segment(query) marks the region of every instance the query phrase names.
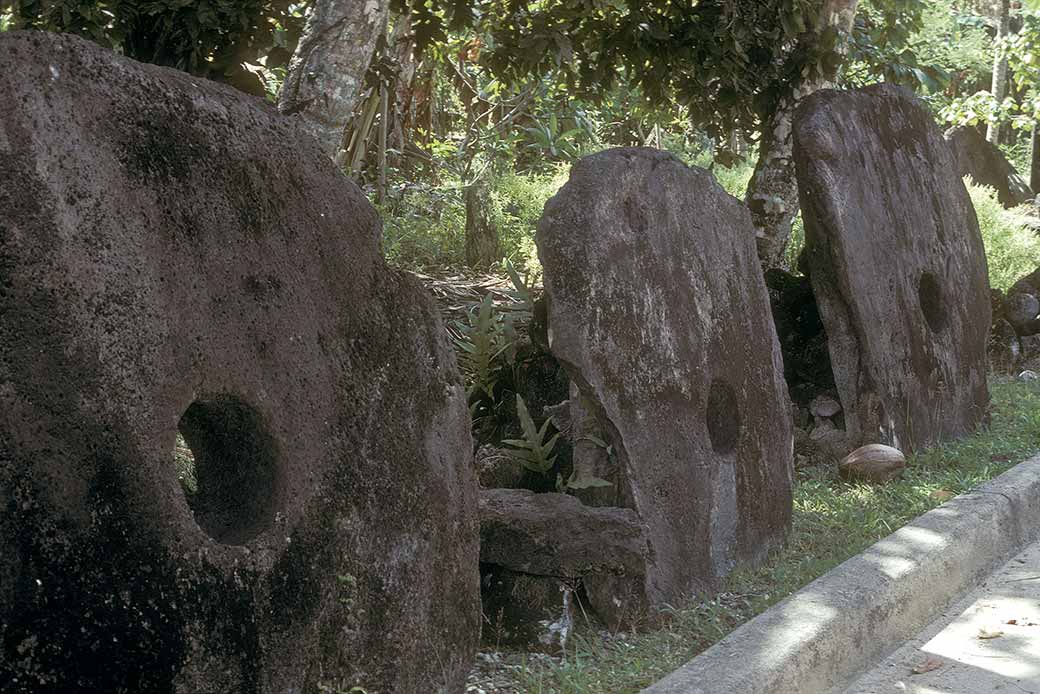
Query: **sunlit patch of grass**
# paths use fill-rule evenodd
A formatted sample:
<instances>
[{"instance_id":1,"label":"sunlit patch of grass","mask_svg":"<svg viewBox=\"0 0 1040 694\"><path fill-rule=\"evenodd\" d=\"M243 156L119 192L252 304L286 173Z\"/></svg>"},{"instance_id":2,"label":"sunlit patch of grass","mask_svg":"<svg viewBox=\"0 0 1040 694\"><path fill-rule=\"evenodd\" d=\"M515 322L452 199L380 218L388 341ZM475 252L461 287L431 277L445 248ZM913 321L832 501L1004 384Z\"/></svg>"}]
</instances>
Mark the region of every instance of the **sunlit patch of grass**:
<instances>
[{"instance_id":1,"label":"sunlit patch of grass","mask_svg":"<svg viewBox=\"0 0 1040 694\"><path fill-rule=\"evenodd\" d=\"M991 381L992 423L969 437L912 456L903 478L880 487L838 480L834 469L812 468L799 472L794 498L793 526L786 546L759 569L739 571L728 580L727 591L712 599L696 599L671 611L664 627L653 632L606 639L589 628L572 639L572 650L561 664L531 666L520 674L515 691L540 694L599 693L621 694L639 691L715 643L739 625L953 495L963 493L996 476L1040 449L1040 384L993 377Z\"/></svg>"}]
</instances>

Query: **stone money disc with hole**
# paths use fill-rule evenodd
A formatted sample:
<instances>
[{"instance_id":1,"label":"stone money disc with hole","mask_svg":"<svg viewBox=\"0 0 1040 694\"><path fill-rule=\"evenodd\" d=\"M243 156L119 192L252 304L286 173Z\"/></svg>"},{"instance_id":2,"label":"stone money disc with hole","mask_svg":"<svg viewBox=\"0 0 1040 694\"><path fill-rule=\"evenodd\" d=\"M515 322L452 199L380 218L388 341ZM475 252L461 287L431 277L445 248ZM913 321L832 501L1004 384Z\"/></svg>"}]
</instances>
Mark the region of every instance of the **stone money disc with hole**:
<instances>
[{"instance_id":1,"label":"stone money disc with hole","mask_svg":"<svg viewBox=\"0 0 1040 694\"><path fill-rule=\"evenodd\" d=\"M851 444L884 443L909 453L969 433L985 419L988 402L986 346L991 314L985 253L974 209L958 172L954 156L927 108L907 90L887 84L851 91L822 90L804 99L794 119L794 151L811 279L827 334L832 366Z\"/></svg>"},{"instance_id":2,"label":"stone money disc with hole","mask_svg":"<svg viewBox=\"0 0 1040 694\"><path fill-rule=\"evenodd\" d=\"M479 634L478 538L466 397L436 309L415 280L387 268L379 251L380 220L363 195L295 124L261 100L175 70L136 63L74 36L40 32L0 32L0 301L0 496L9 507L0 517L0 692L276 693L363 688L371 692L461 692Z\"/></svg>"},{"instance_id":3,"label":"stone money disc with hole","mask_svg":"<svg viewBox=\"0 0 1040 694\"><path fill-rule=\"evenodd\" d=\"M755 251L753 227L746 207L724 191L707 171L692 167L659 150L634 148L610 150L583 158L573 167L568 183L547 203L536 239L544 271L551 350L578 385L623 467L615 504L635 509L644 523L651 556L640 592L649 604L660 604L713 587L738 563L754 563L782 541L791 517L792 428L780 354L766 289ZM622 598L590 589L602 605Z\"/></svg>"}]
</instances>

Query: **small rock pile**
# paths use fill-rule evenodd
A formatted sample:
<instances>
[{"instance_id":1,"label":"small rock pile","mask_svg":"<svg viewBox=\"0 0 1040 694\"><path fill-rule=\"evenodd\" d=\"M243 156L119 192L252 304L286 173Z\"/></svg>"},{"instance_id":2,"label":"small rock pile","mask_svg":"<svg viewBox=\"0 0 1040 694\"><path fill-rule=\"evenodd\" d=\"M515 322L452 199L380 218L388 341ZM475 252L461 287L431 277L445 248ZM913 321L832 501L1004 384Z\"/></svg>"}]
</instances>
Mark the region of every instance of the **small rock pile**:
<instances>
[{"instance_id":1,"label":"small rock pile","mask_svg":"<svg viewBox=\"0 0 1040 694\"><path fill-rule=\"evenodd\" d=\"M1016 281L1006 294L996 289L991 292L993 319L989 342L990 361L994 369L1007 372L1038 365L1040 361L1040 268Z\"/></svg>"},{"instance_id":2,"label":"small rock pile","mask_svg":"<svg viewBox=\"0 0 1040 694\"><path fill-rule=\"evenodd\" d=\"M830 394L819 394L805 407L794 404L795 434L795 463L796 467L820 464L832 464L847 454L850 449L850 443L845 431L842 408L837 398Z\"/></svg>"}]
</instances>

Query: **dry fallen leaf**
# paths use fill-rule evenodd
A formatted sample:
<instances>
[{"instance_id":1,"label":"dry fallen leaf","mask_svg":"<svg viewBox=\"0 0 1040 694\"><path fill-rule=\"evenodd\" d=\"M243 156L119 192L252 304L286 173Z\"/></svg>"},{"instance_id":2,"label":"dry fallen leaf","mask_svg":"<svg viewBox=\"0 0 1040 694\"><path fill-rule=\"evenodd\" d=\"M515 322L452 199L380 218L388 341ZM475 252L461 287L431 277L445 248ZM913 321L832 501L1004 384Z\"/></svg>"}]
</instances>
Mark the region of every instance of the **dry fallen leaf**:
<instances>
[{"instance_id":1,"label":"dry fallen leaf","mask_svg":"<svg viewBox=\"0 0 1040 694\"><path fill-rule=\"evenodd\" d=\"M979 629L978 638L984 640L992 639L997 638L1003 636L1004 632L997 630L990 630L983 628Z\"/></svg>"},{"instance_id":2,"label":"dry fallen leaf","mask_svg":"<svg viewBox=\"0 0 1040 694\"><path fill-rule=\"evenodd\" d=\"M954 496L954 493L947 490L942 489L931 492L929 496L934 500L938 501L943 502L950 499Z\"/></svg>"},{"instance_id":3,"label":"dry fallen leaf","mask_svg":"<svg viewBox=\"0 0 1040 694\"><path fill-rule=\"evenodd\" d=\"M912 671L915 674L923 674L934 670L943 665L943 661L939 658L933 657L928 657L928 658L914 667Z\"/></svg>"}]
</instances>

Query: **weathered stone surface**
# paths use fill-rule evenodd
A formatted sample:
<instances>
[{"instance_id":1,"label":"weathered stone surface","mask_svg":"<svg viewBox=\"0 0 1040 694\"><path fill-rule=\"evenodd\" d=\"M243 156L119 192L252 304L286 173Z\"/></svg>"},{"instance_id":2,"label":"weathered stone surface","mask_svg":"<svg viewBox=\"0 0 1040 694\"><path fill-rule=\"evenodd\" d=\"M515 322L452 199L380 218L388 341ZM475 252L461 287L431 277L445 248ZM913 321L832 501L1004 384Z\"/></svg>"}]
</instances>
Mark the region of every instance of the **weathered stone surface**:
<instances>
[{"instance_id":1,"label":"weathered stone surface","mask_svg":"<svg viewBox=\"0 0 1040 694\"><path fill-rule=\"evenodd\" d=\"M1037 317L1040 312L1040 301L1032 294L1021 292L1016 292L1009 295L1004 302L1004 313L1007 319L1016 329L1020 335Z\"/></svg>"},{"instance_id":2,"label":"weathered stone surface","mask_svg":"<svg viewBox=\"0 0 1040 694\"><path fill-rule=\"evenodd\" d=\"M513 489L522 487L524 473L524 469L520 461L508 455L504 449L489 445L479 447L474 456L478 481L481 487L488 488L500 488Z\"/></svg>"},{"instance_id":3,"label":"weathered stone surface","mask_svg":"<svg viewBox=\"0 0 1040 694\"><path fill-rule=\"evenodd\" d=\"M746 208L722 190L707 171L687 167L670 155L650 149L617 149L585 157L573 167L569 182L548 202L536 236L548 300L551 349L581 390L618 458L622 472L621 505L634 509L646 526L652 555L642 595L656 605L713 586L739 562L755 562L781 541L791 516L792 432L780 354L755 253L754 235Z\"/></svg>"},{"instance_id":4,"label":"weathered stone surface","mask_svg":"<svg viewBox=\"0 0 1040 694\"><path fill-rule=\"evenodd\" d=\"M1037 296L1040 292L1040 268L1018 279L1008 291L1009 294L1019 292L1030 294Z\"/></svg>"},{"instance_id":5,"label":"weathered stone surface","mask_svg":"<svg viewBox=\"0 0 1040 694\"><path fill-rule=\"evenodd\" d=\"M610 485L592 485L572 491L587 506L617 506L623 503L621 491L624 485L623 474L611 449L603 445L609 437L590 408L594 408L593 404L586 401L577 385L572 383L569 402L570 437L573 442L572 457L572 467L574 476L579 479L597 479L605 481Z\"/></svg>"},{"instance_id":6,"label":"weathered stone surface","mask_svg":"<svg viewBox=\"0 0 1040 694\"><path fill-rule=\"evenodd\" d=\"M846 427L853 445L878 441L911 451L970 432L984 419L988 402L985 354L990 311L986 261L973 207L956 169L953 156L927 109L905 90L885 84L849 92L823 91L806 98L795 119L795 146L810 275L828 337L828 345Z\"/></svg>"},{"instance_id":7,"label":"weathered stone surface","mask_svg":"<svg viewBox=\"0 0 1040 694\"><path fill-rule=\"evenodd\" d=\"M1020 337L1020 342L1022 353L1022 357L1027 360L1033 360L1040 357L1040 335L1028 335Z\"/></svg>"},{"instance_id":8,"label":"weathered stone surface","mask_svg":"<svg viewBox=\"0 0 1040 694\"><path fill-rule=\"evenodd\" d=\"M841 477L848 480L884 483L896 478L901 475L906 466L906 460L902 452L895 448L880 444L870 444L857 449L841 460L838 467Z\"/></svg>"},{"instance_id":9,"label":"weathered stone surface","mask_svg":"<svg viewBox=\"0 0 1040 694\"><path fill-rule=\"evenodd\" d=\"M991 367L998 371L1010 371L1018 362L1022 356L1022 349L1019 337L1011 324L1006 319L997 319L994 323L989 336L988 349Z\"/></svg>"},{"instance_id":10,"label":"weathered stone surface","mask_svg":"<svg viewBox=\"0 0 1040 694\"><path fill-rule=\"evenodd\" d=\"M830 420L824 420L812 430L808 437L811 445L813 458L818 462L831 462L839 460L849 452L850 448L849 438L845 431L838 429Z\"/></svg>"},{"instance_id":11,"label":"weathered stone surface","mask_svg":"<svg viewBox=\"0 0 1040 694\"><path fill-rule=\"evenodd\" d=\"M0 360L0 525L0 690L7 692L308 692L327 687L387 692L461 691L479 630L477 501L465 396L437 312L414 280L385 266L379 251L380 221L360 190L340 175L314 142L262 101L173 70L140 65L70 35L13 32L0 35ZM182 492L172 458L178 428L195 454L197 493Z\"/></svg>"},{"instance_id":12,"label":"weathered stone surface","mask_svg":"<svg viewBox=\"0 0 1040 694\"><path fill-rule=\"evenodd\" d=\"M620 508L594 508L585 506L574 496L551 493L536 494L527 490L487 489L480 491L481 562L495 564L529 574L574 578L604 572L645 575L647 546L642 524L633 510Z\"/></svg>"},{"instance_id":13,"label":"weathered stone surface","mask_svg":"<svg viewBox=\"0 0 1040 694\"><path fill-rule=\"evenodd\" d=\"M662 622L667 621L667 613L657 610L649 601L645 585L645 577L613 574L602 574L584 578L582 584L592 612L599 621L612 631L621 631L636 632L660 626Z\"/></svg>"},{"instance_id":14,"label":"weathered stone surface","mask_svg":"<svg viewBox=\"0 0 1040 694\"><path fill-rule=\"evenodd\" d=\"M961 177L968 175L977 183L995 188L999 200L1004 207L1012 207L1029 201L1034 196L1028 184L1016 171L997 146L989 142L979 130L966 126L959 126L948 131L945 137L953 151L958 172Z\"/></svg>"},{"instance_id":15,"label":"weathered stone surface","mask_svg":"<svg viewBox=\"0 0 1040 694\"><path fill-rule=\"evenodd\" d=\"M818 395L810 402L810 412L814 417L829 418L834 416L841 412L841 406L839 402L830 396L824 395Z\"/></svg>"},{"instance_id":16,"label":"weathered stone surface","mask_svg":"<svg viewBox=\"0 0 1040 694\"><path fill-rule=\"evenodd\" d=\"M999 309L994 311L994 324L998 317L1007 317L1010 321L1008 299L1016 294L1024 294L1034 298L1040 297L1040 268L1018 279L1007 292L1007 297L1002 298ZM1034 319L1022 321L1023 316L1016 316L1018 323L1015 327L1017 333L1021 335L1031 335L1040 333L1040 317L1035 317L1039 314L1034 314ZM1028 313L1032 308L1030 300L1026 299L1017 308L1022 313Z\"/></svg>"}]
</instances>

